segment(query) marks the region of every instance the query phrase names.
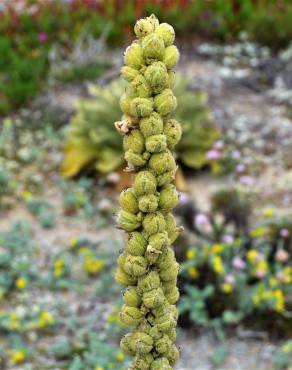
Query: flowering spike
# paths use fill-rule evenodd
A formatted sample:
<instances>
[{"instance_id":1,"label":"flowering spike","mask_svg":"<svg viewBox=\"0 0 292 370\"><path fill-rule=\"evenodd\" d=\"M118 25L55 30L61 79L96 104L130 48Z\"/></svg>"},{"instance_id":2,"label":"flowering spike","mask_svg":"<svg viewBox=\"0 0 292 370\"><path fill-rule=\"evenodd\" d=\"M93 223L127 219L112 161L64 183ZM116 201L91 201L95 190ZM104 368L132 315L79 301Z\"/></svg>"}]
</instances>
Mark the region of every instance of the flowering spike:
<instances>
[{"instance_id":1,"label":"flowering spike","mask_svg":"<svg viewBox=\"0 0 292 370\"><path fill-rule=\"evenodd\" d=\"M120 196L119 201L121 207L118 218L118 227L124 229L129 235L125 250L118 258L116 276L116 281L127 288L124 293L124 304L120 313L120 319L124 324L134 327L131 333L121 339L121 350L134 357L130 370L171 370L180 355L174 343L176 339L175 329L178 315L175 305L179 298L179 291L176 285L179 268L171 244L181 232L181 228L177 227L173 216L170 212L178 203L178 194L173 183L176 170L176 165L172 150L181 138L181 128L179 123L172 118L177 102L172 90L174 83L174 72L170 70L179 60L179 50L173 45L175 34L172 26L165 23L160 24L155 16L151 16L137 21L134 30L138 39L127 48L124 57L125 66L121 70L122 76L128 83L125 94L121 97L120 105L126 119L115 124L117 129L124 137L123 142L128 168L136 172L132 187L123 191Z\"/></svg>"}]
</instances>

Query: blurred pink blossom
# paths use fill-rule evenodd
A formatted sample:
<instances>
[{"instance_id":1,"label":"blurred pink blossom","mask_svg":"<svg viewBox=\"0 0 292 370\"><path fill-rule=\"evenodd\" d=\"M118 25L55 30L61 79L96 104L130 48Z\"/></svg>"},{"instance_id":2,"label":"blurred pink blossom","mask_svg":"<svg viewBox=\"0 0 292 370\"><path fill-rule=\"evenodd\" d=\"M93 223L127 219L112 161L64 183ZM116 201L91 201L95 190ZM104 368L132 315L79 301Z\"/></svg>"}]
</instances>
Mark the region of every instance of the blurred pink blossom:
<instances>
[{"instance_id":1,"label":"blurred pink blossom","mask_svg":"<svg viewBox=\"0 0 292 370\"><path fill-rule=\"evenodd\" d=\"M234 150L231 154L232 158L238 160L241 158L241 154L239 150Z\"/></svg>"},{"instance_id":2,"label":"blurred pink blossom","mask_svg":"<svg viewBox=\"0 0 292 370\"><path fill-rule=\"evenodd\" d=\"M195 224L198 226L204 225L208 223L208 217L204 214L197 214L195 217Z\"/></svg>"},{"instance_id":3,"label":"blurred pink blossom","mask_svg":"<svg viewBox=\"0 0 292 370\"><path fill-rule=\"evenodd\" d=\"M288 261L289 257L289 253L285 250L281 248L282 249L277 250L275 257L275 260L279 262L283 263L287 261Z\"/></svg>"},{"instance_id":4,"label":"blurred pink blossom","mask_svg":"<svg viewBox=\"0 0 292 370\"><path fill-rule=\"evenodd\" d=\"M285 278L285 273L282 271L278 271L280 272L277 272L276 276L277 278L280 282L284 282Z\"/></svg>"},{"instance_id":5,"label":"blurred pink blossom","mask_svg":"<svg viewBox=\"0 0 292 370\"><path fill-rule=\"evenodd\" d=\"M289 230L285 228L284 228L280 230L280 236L283 238L288 238L290 234Z\"/></svg>"},{"instance_id":6,"label":"blurred pink blossom","mask_svg":"<svg viewBox=\"0 0 292 370\"><path fill-rule=\"evenodd\" d=\"M254 183L254 179L252 177L248 176L241 176L239 179L240 182L244 185L253 185Z\"/></svg>"},{"instance_id":7,"label":"blurred pink blossom","mask_svg":"<svg viewBox=\"0 0 292 370\"><path fill-rule=\"evenodd\" d=\"M227 274L225 278L225 282L229 284L233 284L235 283L235 279L233 275L231 274Z\"/></svg>"},{"instance_id":8,"label":"blurred pink blossom","mask_svg":"<svg viewBox=\"0 0 292 370\"><path fill-rule=\"evenodd\" d=\"M221 140L219 140L215 142L213 146L214 149L220 150L224 148L224 142Z\"/></svg>"},{"instance_id":9,"label":"blurred pink blossom","mask_svg":"<svg viewBox=\"0 0 292 370\"><path fill-rule=\"evenodd\" d=\"M232 235L225 235L223 238L224 243L230 244L233 243L234 239Z\"/></svg>"},{"instance_id":10,"label":"blurred pink blossom","mask_svg":"<svg viewBox=\"0 0 292 370\"><path fill-rule=\"evenodd\" d=\"M210 160L217 160L221 158L221 154L218 150L212 149L213 150L209 150L207 153L207 159Z\"/></svg>"},{"instance_id":11,"label":"blurred pink blossom","mask_svg":"<svg viewBox=\"0 0 292 370\"><path fill-rule=\"evenodd\" d=\"M243 173L245 170L245 165L241 163L237 165L236 168L236 172L241 173Z\"/></svg>"},{"instance_id":12,"label":"blurred pink blossom","mask_svg":"<svg viewBox=\"0 0 292 370\"><path fill-rule=\"evenodd\" d=\"M179 198L179 202L182 206L183 205L187 204L190 200L190 199L189 195L185 192L181 192Z\"/></svg>"},{"instance_id":13,"label":"blurred pink blossom","mask_svg":"<svg viewBox=\"0 0 292 370\"><path fill-rule=\"evenodd\" d=\"M44 43L48 41L48 34L46 32L42 32L38 34L38 39L40 43Z\"/></svg>"},{"instance_id":14,"label":"blurred pink blossom","mask_svg":"<svg viewBox=\"0 0 292 370\"><path fill-rule=\"evenodd\" d=\"M233 267L238 270L241 270L245 268L246 266L246 262L240 257L235 257L232 262Z\"/></svg>"},{"instance_id":15,"label":"blurred pink blossom","mask_svg":"<svg viewBox=\"0 0 292 370\"><path fill-rule=\"evenodd\" d=\"M256 271L256 276L260 279L264 278L266 275L266 271L264 270L260 270Z\"/></svg>"}]
</instances>

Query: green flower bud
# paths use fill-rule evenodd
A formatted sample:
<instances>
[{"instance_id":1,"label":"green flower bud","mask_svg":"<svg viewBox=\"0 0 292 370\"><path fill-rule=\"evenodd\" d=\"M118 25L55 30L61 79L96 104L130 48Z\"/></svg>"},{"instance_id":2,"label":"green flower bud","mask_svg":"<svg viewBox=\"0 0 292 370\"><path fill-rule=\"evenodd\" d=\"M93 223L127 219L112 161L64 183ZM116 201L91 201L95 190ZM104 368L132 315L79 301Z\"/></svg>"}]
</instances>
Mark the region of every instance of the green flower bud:
<instances>
[{"instance_id":1,"label":"green flower bud","mask_svg":"<svg viewBox=\"0 0 292 370\"><path fill-rule=\"evenodd\" d=\"M162 332L166 332L173 328L175 328L176 324L176 322L171 314L172 313L168 313L162 316L155 317L153 321L153 325L159 330Z\"/></svg>"},{"instance_id":2,"label":"green flower bud","mask_svg":"<svg viewBox=\"0 0 292 370\"><path fill-rule=\"evenodd\" d=\"M120 342L120 346L122 350L125 354L132 355L132 357L135 353L132 348L132 346L133 334L127 334L123 336Z\"/></svg>"},{"instance_id":3,"label":"green flower bud","mask_svg":"<svg viewBox=\"0 0 292 370\"><path fill-rule=\"evenodd\" d=\"M157 135L162 133L163 131L163 122L160 116L157 112L152 112L150 116L146 118L142 118L139 123L140 129L142 133L146 138L153 135Z\"/></svg>"},{"instance_id":4,"label":"green flower bud","mask_svg":"<svg viewBox=\"0 0 292 370\"><path fill-rule=\"evenodd\" d=\"M153 339L154 341L162 337L163 335L164 334L160 332L156 326L151 326L151 328L149 332L149 334Z\"/></svg>"},{"instance_id":5,"label":"green flower bud","mask_svg":"<svg viewBox=\"0 0 292 370\"><path fill-rule=\"evenodd\" d=\"M166 358L168 359L171 366L173 366L178 360L180 356L179 351L175 345L173 343L172 345L168 352L166 353L165 354Z\"/></svg>"},{"instance_id":6,"label":"green flower bud","mask_svg":"<svg viewBox=\"0 0 292 370\"><path fill-rule=\"evenodd\" d=\"M161 254L160 254L156 264L157 268L163 270L170 268L176 263L174 251L170 248L168 248ZM127 272L126 269L125 271Z\"/></svg>"},{"instance_id":7,"label":"green flower bud","mask_svg":"<svg viewBox=\"0 0 292 370\"><path fill-rule=\"evenodd\" d=\"M131 115L138 118L145 117L147 117L152 113L153 109L153 99L151 98L141 98L137 97L132 100L130 104L130 115Z\"/></svg>"},{"instance_id":8,"label":"green flower bud","mask_svg":"<svg viewBox=\"0 0 292 370\"><path fill-rule=\"evenodd\" d=\"M150 331L152 327L151 326L147 320L148 319L145 319L141 321L139 325L138 325L136 329L138 332L142 332L150 335Z\"/></svg>"},{"instance_id":9,"label":"green flower bud","mask_svg":"<svg viewBox=\"0 0 292 370\"><path fill-rule=\"evenodd\" d=\"M168 359L164 357L161 357L154 360L151 365L150 370L172 370L172 368L169 363Z\"/></svg>"},{"instance_id":10,"label":"green flower bud","mask_svg":"<svg viewBox=\"0 0 292 370\"><path fill-rule=\"evenodd\" d=\"M143 76L139 74L131 83L128 87L127 90L128 94L133 98L138 97L143 98L147 98L151 96L151 89L148 83L144 77L145 76Z\"/></svg>"},{"instance_id":11,"label":"green flower bud","mask_svg":"<svg viewBox=\"0 0 292 370\"><path fill-rule=\"evenodd\" d=\"M164 301L164 296L163 292L161 288L158 288L144 293L142 298L144 305L148 308L155 308L161 305Z\"/></svg>"},{"instance_id":12,"label":"green flower bud","mask_svg":"<svg viewBox=\"0 0 292 370\"><path fill-rule=\"evenodd\" d=\"M162 281L167 281L175 279L177 276L179 271L179 267L178 263L174 263L171 267L171 269L161 269L159 273L159 275Z\"/></svg>"},{"instance_id":13,"label":"green flower bud","mask_svg":"<svg viewBox=\"0 0 292 370\"><path fill-rule=\"evenodd\" d=\"M140 69L141 67L144 63L142 49L140 44L136 42L133 42L126 50L124 56L124 62L126 66L131 67L135 69Z\"/></svg>"},{"instance_id":14,"label":"green flower bud","mask_svg":"<svg viewBox=\"0 0 292 370\"><path fill-rule=\"evenodd\" d=\"M164 281L162 284L163 292L164 290L165 294L167 294L171 292L176 287L177 283L177 278L175 278L175 279L167 281Z\"/></svg>"},{"instance_id":15,"label":"green flower bud","mask_svg":"<svg viewBox=\"0 0 292 370\"><path fill-rule=\"evenodd\" d=\"M151 153L160 152L165 151L165 150L167 147L166 136L162 134L158 134L160 135L153 135L147 138L145 143L146 145L146 150Z\"/></svg>"},{"instance_id":16,"label":"green flower bud","mask_svg":"<svg viewBox=\"0 0 292 370\"><path fill-rule=\"evenodd\" d=\"M166 137L167 143L169 149L173 149L180 139L182 134L181 126L175 119L171 119L167 121L164 126L164 133Z\"/></svg>"},{"instance_id":17,"label":"green flower bud","mask_svg":"<svg viewBox=\"0 0 292 370\"><path fill-rule=\"evenodd\" d=\"M147 270L148 266L147 260L144 257L140 256L136 256L128 255L125 262L124 267L125 272L131 275L138 276L136 277L141 276L145 274Z\"/></svg>"},{"instance_id":18,"label":"green flower bud","mask_svg":"<svg viewBox=\"0 0 292 370\"><path fill-rule=\"evenodd\" d=\"M179 291L177 287L174 287L173 290L165 294L165 296L169 303L173 305L174 304L179 300L180 295Z\"/></svg>"},{"instance_id":19,"label":"green flower bud","mask_svg":"<svg viewBox=\"0 0 292 370\"><path fill-rule=\"evenodd\" d=\"M175 207L178 203L179 197L178 198L178 193L175 186L172 184L168 184L170 185L166 185L160 192L159 201L159 205L161 209L165 210L169 210Z\"/></svg>"},{"instance_id":20,"label":"green flower bud","mask_svg":"<svg viewBox=\"0 0 292 370\"><path fill-rule=\"evenodd\" d=\"M156 175L160 175L166 172L174 170L176 166L175 161L170 151L164 151L164 152L152 154L149 161L149 167Z\"/></svg>"},{"instance_id":21,"label":"green flower bud","mask_svg":"<svg viewBox=\"0 0 292 370\"><path fill-rule=\"evenodd\" d=\"M130 115L130 109L131 99L127 94L123 94L120 99L120 107L123 113L127 114L125 115Z\"/></svg>"},{"instance_id":22,"label":"green flower bud","mask_svg":"<svg viewBox=\"0 0 292 370\"><path fill-rule=\"evenodd\" d=\"M163 336L155 341L155 349L158 353L165 354L169 351L172 346L172 343L166 334L163 334Z\"/></svg>"},{"instance_id":23,"label":"green flower bud","mask_svg":"<svg viewBox=\"0 0 292 370\"><path fill-rule=\"evenodd\" d=\"M158 274L156 271L152 271L143 276L138 278L138 287L142 292L146 292L156 289L160 286L160 279Z\"/></svg>"},{"instance_id":24,"label":"green flower bud","mask_svg":"<svg viewBox=\"0 0 292 370\"><path fill-rule=\"evenodd\" d=\"M149 370L150 368L150 366L154 359L152 354L150 353L148 353L144 355L136 355L133 360L133 370L138 370L136 369L143 370Z\"/></svg>"},{"instance_id":25,"label":"green flower bud","mask_svg":"<svg viewBox=\"0 0 292 370\"><path fill-rule=\"evenodd\" d=\"M162 60L164 56L164 52L165 48L163 38L158 35L154 33L153 33L143 38L141 46L142 46L142 51L144 59L147 64L150 64L155 61Z\"/></svg>"},{"instance_id":26,"label":"green flower bud","mask_svg":"<svg viewBox=\"0 0 292 370\"><path fill-rule=\"evenodd\" d=\"M136 286L129 286L124 293L123 297L126 305L132 307L139 307L141 304L142 300L140 295Z\"/></svg>"},{"instance_id":27,"label":"green flower bud","mask_svg":"<svg viewBox=\"0 0 292 370\"><path fill-rule=\"evenodd\" d=\"M154 194L156 191L157 186L155 177L151 172L147 171L140 171L136 176L134 182L134 189L138 197L139 196L149 194Z\"/></svg>"},{"instance_id":28,"label":"green flower bud","mask_svg":"<svg viewBox=\"0 0 292 370\"><path fill-rule=\"evenodd\" d=\"M131 67L125 66L124 65L121 69L121 74L124 80L128 81L129 82L133 81L135 77L139 75L139 71L138 70Z\"/></svg>"},{"instance_id":29,"label":"green flower bud","mask_svg":"<svg viewBox=\"0 0 292 370\"><path fill-rule=\"evenodd\" d=\"M128 254L125 252L122 253L118 256L117 261L118 266L122 268L123 270L124 268L124 267Z\"/></svg>"},{"instance_id":30,"label":"green flower bud","mask_svg":"<svg viewBox=\"0 0 292 370\"><path fill-rule=\"evenodd\" d=\"M175 328L173 328L168 331L166 333L171 341L174 342L176 341L177 334Z\"/></svg>"},{"instance_id":31,"label":"green flower bud","mask_svg":"<svg viewBox=\"0 0 292 370\"><path fill-rule=\"evenodd\" d=\"M166 47L172 45L174 41L175 37L175 32L172 26L166 23L162 23L155 29L155 33L162 37L163 40Z\"/></svg>"},{"instance_id":32,"label":"green flower bud","mask_svg":"<svg viewBox=\"0 0 292 370\"><path fill-rule=\"evenodd\" d=\"M134 27L134 31L136 35L138 38L142 38L154 32L154 26L150 20L146 18L145 18L137 21Z\"/></svg>"},{"instance_id":33,"label":"green flower bud","mask_svg":"<svg viewBox=\"0 0 292 370\"><path fill-rule=\"evenodd\" d=\"M117 283L123 286L126 286L133 285L137 282L137 278L130 275L129 275L122 270L122 268L118 267L115 273L115 279Z\"/></svg>"},{"instance_id":34,"label":"green flower bud","mask_svg":"<svg viewBox=\"0 0 292 370\"><path fill-rule=\"evenodd\" d=\"M157 260L159 255L157 251L158 250L156 250L150 246L148 246L146 251L145 253L145 257L150 265L151 265L155 264Z\"/></svg>"},{"instance_id":35,"label":"green flower bud","mask_svg":"<svg viewBox=\"0 0 292 370\"><path fill-rule=\"evenodd\" d=\"M171 71L169 71L168 74L168 82L167 87L171 89L173 89L175 86L175 72Z\"/></svg>"},{"instance_id":36,"label":"green flower bud","mask_svg":"<svg viewBox=\"0 0 292 370\"><path fill-rule=\"evenodd\" d=\"M145 216L142 223L145 231L149 236L165 230L166 225L163 214L160 212L153 212L155 213L150 213Z\"/></svg>"},{"instance_id":37,"label":"green flower bud","mask_svg":"<svg viewBox=\"0 0 292 370\"><path fill-rule=\"evenodd\" d=\"M141 222L139 222L136 215L126 211L122 210L120 210L117 221L118 225L118 227L124 229L124 230L129 232L133 231L141 226Z\"/></svg>"},{"instance_id":38,"label":"green flower bud","mask_svg":"<svg viewBox=\"0 0 292 370\"><path fill-rule=\"evenodd\" d=\"M135 307L131 307L126 305L123 305L120 314L120 321L126 325L136 325L141 321L142 317L141 313L139 308Z\"/></svg>"},{"instance_id":39,"label":"green flower bud","mask_svg":"<svg viewBox=\"0 0 292 370\"><path fill-rule=\"evenodd\" d=\"M150 246L154 248L156 250L161 250L161 249L169 244L168 236L167 232L163 231L163 232L156 233L152 235L148 238L148 242Z\"/></svg>"},{"instance_id":40,"label":"green flower bud","mask_svg":"<svg viewBox=\"0 0 292 370\"><path fill-rule=\"evenodd\" d=\"M154 30L158 27L159 23L158 19L157 18L154 14L151 14L150 16L146 18L153 26Z\"/></svg>"},{"instance_id":41,"label":"green flower bud","mask_svg":"<svg viewBox=\"0 0 292 370\"><path fill-rule=\"evenodd\" d=\"M179 56L179 52L176 46L172 45L170 46L168 46L165 50L163 61L164 64L166 65L167 69L171 69L172 68L178 63L180 55Z\"/></svg>"},{"instance_id":42,"label":"green flower bud","mask_svg":"<svg viewBox=\"0 0 292 370\"><path fill-rule=\"evenodd\" d=\"M153 346L153 340L151 336L142 332L135 332L133 336L133 341L131 342L134 350L136 352L139 354L146 354L150 352L152 350Z\"/></svg>"},{"instance_id":43,"label":"green flower bud","mask_svg":"<svg viewBox=\"0 0 292 370\"><path fill-rule=\"evenodd\" d=\"M135 153L140 154L145 150L145 141L143 136L140 131L141 130L131 130L129 134L125 135L124 138L123 142L124 150L131 150Z\"/></svg>"},{"instance_id":44,"label":"green flower bud","mask_svg":"<svg viewBox=\"0 0 292 370\"><path fill-rule=\"evenodd\" d=\"M177 307L174 305L170 305L169 308L170 311L176 322L178 319L178 317L179 315Z\"/></svg>"},{"instance_id":45,"label":"green flower bud","mask_svg":"<svg viewBox=\"0 0 292 370\"><path fill-rule=\"evenodd\" d=\"M138 204L139 209L143 212L147 212L147 213L156 211L158 206L158 201L157 197L153 194L149 194L147 195L146 195L139 197Z\"/></svg>"},{"instance_id":46,"label":"green flower bud","mask_svg":"<svg viewBox=\"0 0 292 370\"><path fill-rule=\"evenodd\" d=\"M158 187L159 186L163 186L167 185L172 182L174 181L175 177L176 167L174 170L168 171L156 177Z\"/></svg>"},{"instance_id":47,"label":"green flower bud","mask_svg":"<svg viewBox=\"0 0 292 370\"><path fill-rule=\"evenodd\" d=\"M133 214L134 214L138 213L139 209L138 205L138 201L135 194L133 189L131 188L129 188L122 191L119 197L119 203L122 209Z\"/></svg>"},{"instance_id":48,"label":"green flower bud","mask_svg":"<svg viewBox=\"0 0 292 370\"><path fill-rule=\"evenodd\" d=\"M154 108L160 115L165 116L169 115L170 114L176 109L177 105L177 100L173 93L171 89L164 89L162 92L154 97Z\"/></svg>"},{"instance_id":49,"label":"green flower bud","mask_svg":"<svg viewBox=\"0 0 292 370\"><path fill-rule=\"evenodd\" d=\"M155 62L146 68L145 73L145 78L148 83L150 86L153 93L156 94L160 93L161 91L167 87L168 83L168 75L167 70L165 66L162 62Z\"/></svg>"},{"instance_id":50,"label":"green flower bud","mask_svg":"<svg viewBox=\"0 0 292 370\"><path fill-rule=\"evenodd\" d=\"M147 246L147 240L143 237L141 233L137 232L133 232L129 234L128 243L127 241L126 251L130 254L136 256L143 256L145 253Z\"/></svg>"},{"instance_id":51,"label":"green flower bud","mask_svg":"<svg viewBox=\"0 0 292 370\"><path fill-rule=\"evenodd\" d=\"M147 160L143 158L143 155L135 153L132 149L128 149L125 153L125 159L130 166L139 167L140 167L146 164Z\"/></svg>"}]
</instances>

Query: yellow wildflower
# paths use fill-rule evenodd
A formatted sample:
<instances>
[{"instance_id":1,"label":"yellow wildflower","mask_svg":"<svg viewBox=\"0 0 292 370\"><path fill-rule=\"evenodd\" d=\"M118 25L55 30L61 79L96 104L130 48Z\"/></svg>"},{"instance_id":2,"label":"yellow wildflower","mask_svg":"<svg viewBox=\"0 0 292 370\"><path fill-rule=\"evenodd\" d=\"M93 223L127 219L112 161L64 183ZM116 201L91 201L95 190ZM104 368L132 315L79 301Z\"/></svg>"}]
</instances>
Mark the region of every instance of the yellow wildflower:
<instances>
[{"instance_id":1,"label":"yellow wildflower","mask_svg":"<svg viewBox=\"0 0 292 370\"><path fill-rule=\"evenodd\" d=\"M55 277L59 277L63 275L64 273L64 267L65 263L64 259L58 258L60 259L56 259L54 263L54 275Z\"/></svg>"},{"instance_id":2,"label":"yellow wildflower","mask_svg":"<svg viewBox=\"0 0 292 370\"><path fill-rule=\"evenodd\" d=\"M91 256L93 254L91 250L88 248L83 246L79 248L79 254L85 256Z\"/></svg>"},{"instance_id":3,"label":"yellow wildflower","mask_svg":"<svg viewBox=\"0 0 292 370\"><path fill-rule=\"evenodd\" d=\"M105 263L103 260L97 259L90 257L86 257L84 261L84 270L88 273L94 275L96 274L102 270L105 264Z\"/></svg>"},{"instance_id":4,"label":"yellow wildflower","mask_svg":"<svg viewBox=\"0 0 292 370\"><path fill-rule=\"evenodd\" d=\"M271 208L265 208L263 211L263 216L267 218L269 218L273 216L274 214L274 210Z\"/></svg>"},{"instance_id":5,"label":"yellow wildflower","mask_svg":"<svg viewBox=\"0 0 292 370\"><path fill-rule=\"evenodd\" d=\"M9 317L9 323L8 325L11 330L16 330L20 329L20 323L18 315L15 313L11 313Z\"/></svg>"},{"instance_id":6,"label":"yellow wildflower","mask_svg":"<svg viewBox=\"0 0 292 370\"><path fill-rule=\"evenodd\" d=\"M284 277L283 282L286 284L291 284L292 282L292 268L291 266L287 266L283 269Z\"/></svg>"},{"instance_id":7,"label":"yellow wildflower","mask_svg":"<svg viewBox=\"0 0 292 370\"><path fill-rule=\"evenodd\" d=\"M72 237L71 239L70 237L69 244L70 246L74 248L78 243L78 239L74 237Z\"/></svg>"},{"instance_id":8,"label":"yellow wildflower","mask_svg":"<svg viewBox=\"0 0 292 370\"><path fill-rule=\"evenodd\" d=\"M284 344L281 348L283 352L287 353L292 352L292 340L290 340Z\"/></svg>"},{"instance_id":9,"label":"yellow wildflower","mask_svg":"<svg viewBox=\"0 0 292 370\"><path fill-rule=\"evenodd\" d=\"M189 249L186 254L186 258L189 260L191 260L195 258L196 256L196 251L193 249Z\"/></svg>"},{"instance_id":10,"label":"yellow wildflower","mask_svg":"<svg viewBox=\"0 0 292 370\"><path fill-rule=\"evenodd\" d=\"M228 294L232 293L233 289L234 288L232 284L228 283L223 283L221 286L221 287L224 293L225 292L227 294Z\"/></svg>"},{"instance_id":11,"label":"yellow wildflower","mask_svg":"<svg viewBox=\"0 0 292 370\"><path fill-rule=\"evenodd\" d=\"M195 279L199 276L199 272L196 267L192 267L188 268L187 272L189 276Z\"/></svg>"},{"instance_id":12,"label":"yellow wildflower","mask_svg":"<svg viewBox=\"0 0 292 370\"><path fill-rule=\"evenodd\" d=\"M250 233L251 237L257 238L265 236L267 232L267 228L265 227L260 227L253 229Z\"/></svg>"},{"instance_id":13,"label":"yellow wildflower","mask_svg":"<svg viewBox=\"0 0 292 370\"><path fill-rule=\"evenodd\" d=\"M276 287L274 286L278 285L278 281L275 277L271 277L269 280L269 285L272 287Z\"/></svg>"},{"instance_id":14,"label":"yellow wildflower","mask_svg":"<svg viewBox=\"0 0 292 370\"><path fill-rule=\"evenodd\" d=\"M122 362L123 360L124 362L125 356L123 353L124 352L119 352L116 354L116 358L117 360Z\"/></svg>"},{"instance_id":15,"label":"yellow wildflower","mask_svg":"<svg viewBox=\"0 0 292 370\"><path fill-rule=\"evenodd\" d=\"M25 352L22 350L13 350L11 353L10 359L11 363L15 365L16 364L22 363L25 359Z\"/></svg>"},{"instance_id":16,"label":"yellow wildflower","mask_svg":"<svg viewBox=\"0 0 292 370\"><path fill-rule=\"evenodd\" d=\"M253 294L252 300L255 305L258 305L259 304L261 300L261 296L259 294L255 294L254 296Z\"/></svg>"},{"instance_id":17,"label":"yellow wildflower","mask_svg":"<svg viewBox=\"0 0 292 370\"><path fill-rule=\"evenodd\" d=\"M27 284L27 280L25 278L21 277L20 277L15 281L15 286L19 289L21 290L26 288Z\"/></svg>"},{"instance_id":18,"label":"yellow wildflower","mask_svg":"<svg viewBox=\"0 0 292 370\"><path fill-rule=\"evenodd\" d=\"M246 255L248 261L254 263L257 259L259 255L258 251L254 249L252 249L248 251Z\"/></svg>"},{"instance_id":19,"label":"yellow wildflower","mask_svg":"<svg viewBox=\"0 0 292 370\"><path fill-rule=\"evenodd\" d=\"M285 297L283 291L280 289L278 289L274 291L275 305L274 307L276 312L280 313L284 312L285 308Z\"/></svg>"},{"instance_id":20,"label":"yellow wildflower","mask_svg":"<svg viewBox=\"0 0 292 370\"><path fill-rule=\"evenodd\" d=\"M224 268L223 264L222 259L221 257L216 255L215 257L214 255L213 264L213 268L216 273L220 275L224 273Z\"/></svg>"},{"instance_id":21,"label":"yellow wildflower","mask_svg":"<svg viewBox=\"0 0 292 370\"><path fill-rule=\"evenodd\" d=\"M43 328L47 326L51 325L55 323L55 319L53 315L49 312L48 311L44 311L40 313L39 322L38 320L39 327Z\"/></svg>"},{"instance_id":22,"label":"yellow wildflower","mask_svg":"<svg viewBox=\"0 0 292 370\"><path fill-rule=\"evenodd\" d=\"M224 249L223 245L219 244L213 244L211 248L211 252L214 254L220 254L222 253Z\"/></svg>"},{"instance_id":23,"label":"yellow wildflower","mask_svg":"<svg viewBox=\"0 0 292 370\"><path fill-rule=\"evenodd\" d=\"M33 197L33 194L30 192L26 190L23 190L20 195L21 195L22 198L26 201L31 201Z\"/></svg>"},{"instance_id":24,"label":"yellow wildflower","mask_svg":"<svg viewBox=\"0 0 292 370\"><path fill-rule=\"evenodd\" d=\"M261 260L256 266L257 271L266 272L268 269L268 264L266 260Z\"/></svg>"}]
</instances>

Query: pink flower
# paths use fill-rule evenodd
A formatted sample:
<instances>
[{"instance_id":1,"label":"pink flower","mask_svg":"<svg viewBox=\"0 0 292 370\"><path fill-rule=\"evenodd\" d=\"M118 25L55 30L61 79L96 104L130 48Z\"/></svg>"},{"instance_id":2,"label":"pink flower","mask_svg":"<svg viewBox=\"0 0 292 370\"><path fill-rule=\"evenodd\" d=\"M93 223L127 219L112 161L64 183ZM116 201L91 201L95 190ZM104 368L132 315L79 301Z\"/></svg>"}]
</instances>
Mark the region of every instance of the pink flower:
<instances>
[{"instance_id":1,"label":"pink flower","mask_svg":"<svg viewBox=\"0 0 292 370\"><path fill-rule=\"evenodd\" d=\"M235 283L235 279L233 275L231 274L227 274L225 278L225 282L229 284L233 284Z\"/></svg>"},{"instance_id":2,"label":"pink flower","mask_svg":"<svg viewBox=\"0 0 292 370\"><path fill-rule=\"evenodd\" d=\"M198 226L204 225L208 223L208 217L204 214L197 214L195 217L195 224Z\"/></svg>"},{"instance_id":3,"label":"pink flower","mask_svg":"<svg viewBox=\"0 0 292 370\"><path fill-rule=\"evenodd\" d=\"M238 257L235 257L232 262L233 267L238 270L241 270L245 268L246 267L246 263L245 262L242 258Z\"/></svg>"},{"instance_id":4,"label":"pink flower","mask_svg":"<svg viewBox=\"0 0 292 370\"><path fill-rule=\"evenodd\" d=\"M285 228L284 228L280 230L280 236L283 238L288 238L290 234L289 230Z\"/></svg>"},{"instance_id":5,"label":"pink flower","mask_svg":"<svg viewBox=\"0 0 292 370\"><path fill-rule=\"evenodd\" d=\"M232 235L225 235L223 238L223 242L227 244L229 244L233 243L234 239Z\"/></svg>"},{"instance_id":6,"label":"pink flower","mask_svg":"<svg viewBox=\"0 0 292 370\"><path fill-rule=\"evenodd\" d=\"M107 182L111 184L117 184L120 180L120 175L116 172L112 172L108 174L106 178Z\"/></svg>"},{"instance_id":7,"label":"pink flower","mask_svg":"<svg viewBox=\"0 0 292 370\"><path fill-rule=\"evenodd\" d=\"M253 185L254 183L254 179L252 177L248 176L241 176L239 180L243 185Z\"/></svg>"},{"instance_id":8,"label":"pink flower","mask_svg":"<svg viewBox=\"0 0 292 370\"><path fill-rule=\"evenodd\" d=\"M214 149L220 150L224 148L224 142L221 140L219 140L215 142L213 146Z\"/></svg>"},{"instance_id":9,"label":"pink flower","mask_svg":"<svg viewBox=\"0 0 292 370\"><path fill-rule=\"evenodd\" d=\"M278 271L280 272L277 272L276 276L277 278L280 282L284 282L285 278L285 273L282 271Z\"/></svg>"},{"instance_id":10,"label":"pink flower","mask_svg":"<svg viewBox=\"0 0 292 370\"><path fill-rule=\"evenodd\" d=\"M190 200L190 198L188 194L184 192L181 192L179 198L179 202L182 206L183 205L187 204Z\"/></svg>"},{"instance_id":11,"label":"pink flower","mask_svg":"<svg viewBox=\"0 0 292 370\"><path fill-rule=\"evenodd\" d=\"M231 153L231 157L236 160L239 160L241 158L241 154L239 150L235 150Z\"/></svg>"},{"instance_id":12,"label":"pink flower","mask_svg":"<svg viewBox=\"0 0 292 370\"><path fill-rule=\"evenodd\" d=\"M264 270L260 270L256 271L256 276L260 279L264 278L266 274L266 271Z\"/></svg>"},{"instance_id":13,"label":"pink flower","mask_svg":"<svg viewBox=\"0 0 292 370\"><path fill-rule=\"evenodd\" d=\"M221 158L221 154L218 150L212 149L213 150L209 150L207 153L207 159L210 160L217 160Z\"/></svg>"},{"instance_id":14,"label":"pink flower","mask_svg":"<svg viewBox=\"0 0 292 370\"><path fill-rule=\"evenodd\" d=\"M245 165L243 164L238 164L236 167L236 172L241 173L243 173L245 170Z\"/></svg>"},{"instance_id":15,"label":"pink flower","mask_svg":"<svg viewBox=\"0 0 292 370\"><path fill-rule=\"evenodd\" d=\"M286 262L289 258L289 253L285 250L281 248L282 249L277 250L275 257L275 260L282 263Z\"/></svg>"},{"instance_id":16,"label":"pink flower","mask_svg":"<svg viewBox=\"0 0 292 370\"><path fill-rule=\"evenodd\" d=\"M38 34L38 39L40 43L44 43L48 41L48 34L46 32L42 32Z\"/></svg>"}]
</instances>

